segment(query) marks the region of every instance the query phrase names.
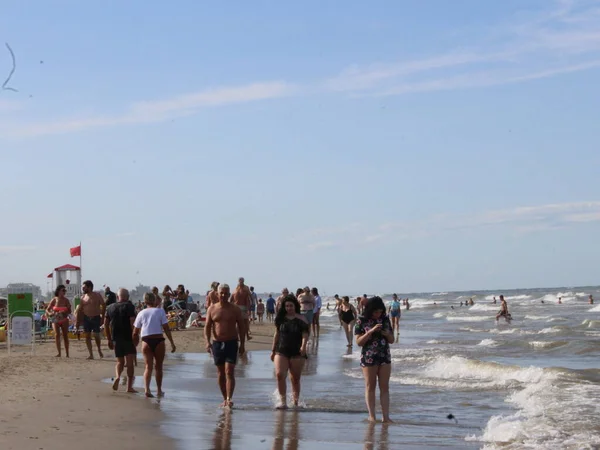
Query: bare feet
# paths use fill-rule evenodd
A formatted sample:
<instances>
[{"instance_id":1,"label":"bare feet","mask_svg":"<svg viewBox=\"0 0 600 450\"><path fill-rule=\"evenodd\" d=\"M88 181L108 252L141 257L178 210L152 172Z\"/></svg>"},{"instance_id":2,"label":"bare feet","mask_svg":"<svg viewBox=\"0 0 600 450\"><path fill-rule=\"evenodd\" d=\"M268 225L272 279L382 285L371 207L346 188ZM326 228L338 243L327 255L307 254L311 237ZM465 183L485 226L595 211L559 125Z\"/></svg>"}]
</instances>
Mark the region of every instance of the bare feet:
<instances>
[{"instance_id":1,"label":"bare feet","mask_svg":"<svg viewBox=\"0 0 600 450\"><path fill-rule=\"evenodd\" d=\"M162 391L157 391L157 396L160 398L165 396L165 393Z\"/></svg>"},{"instance_id":2,"label":"bare feet","mask_svg":"<svg viewBox=\"0 0 600 450\"><path fill-rule=\"evenodd\" d=\"M88 356L86 359L89 360L93 360L94 359L93 355Z\"/></svg>"},{"instance_id":3,"label":"bare feet","mask_svg":"<svg viewBox=\"0 0 600 450\"><path fill-rule=\"evenodd\" d=\"M382 422L383 423L389 424L390 423L394 423L393 419L392 421L389 417L385 418L384 418Z\"/></svg>"},{"instance_id":4,"label":"bare feet","mask_svg":"<svg viewBox=\"0 0 600 450\"><path fill-rule=\"evenodd\" d=\"M60 352L59 354L55 355L55 357L60 358L61 356Z\"/></svg>"},{"instance_id":5,"label":"bare feet","mask_svg":"<svg viewBox=\"0 0 600 450\"><path fill-rule=\"evenodd\" d=\"M127 391L127 393L138 393L138 391L136 391L136 390L132 388L128 388Z\"/></svg>"},{"instance_id":6,"label":"bare feet","mask_svg":"<svg viewBox=\"0 0 600 450\"><path fill-rule=\"evenodd\" d=\"M279 404L281 405L277 405L276 408L278 410L287 410L288 408L287 404Z\"/></svg>"},{"instance_id":7,"label":"bare feet","mask_svg":"<svg viewBox=\"0 0 600 450\"><path fill-rule=\"evenodd\" d=\"M113 383L112 388L115 391L117 391L119 386L120 378L115 378Z\"/></svg>"},{"instance_id":8,"label":"bare feet","mask_svg":"<svg viewBox=\"0 0 600 450\"><path fill-rule=\"evenodd\" d=\"M154 398L154 396L150 391L146 391L148 392L145 392L145 396L148 398Z\"/></svg>"},{"instance_id":9,"label":"bare feet","mask_svg":"<svg viewBox=\"0 0 600 450\"><path fill-rule=\"evenodd\" d=\"M232 399L227 399L226 402L227 405L226 406L230 408L232 408L234 404L233 403L231 400Z\"/></svg>"},{"instance_id":10,"label":"bare feet","mask_svg":"<svg viewBox=\"0 0 600 450\"><path fill-rule=\"evenodd\" d=\"M371 423L376 423L377 421L377 420L375 416L371 416L368 418L368 422Z\"/></svg>"},{"instance_id":11,"label":"bare feet","mask_svg":"<svg viewBox=\"0 0 600 450\"><path fill-rule=\"evenodd\" d=\"M101 350L99 349L98 351L100 358L103 358L104 356Z\"/></svg>"}]
</instances>

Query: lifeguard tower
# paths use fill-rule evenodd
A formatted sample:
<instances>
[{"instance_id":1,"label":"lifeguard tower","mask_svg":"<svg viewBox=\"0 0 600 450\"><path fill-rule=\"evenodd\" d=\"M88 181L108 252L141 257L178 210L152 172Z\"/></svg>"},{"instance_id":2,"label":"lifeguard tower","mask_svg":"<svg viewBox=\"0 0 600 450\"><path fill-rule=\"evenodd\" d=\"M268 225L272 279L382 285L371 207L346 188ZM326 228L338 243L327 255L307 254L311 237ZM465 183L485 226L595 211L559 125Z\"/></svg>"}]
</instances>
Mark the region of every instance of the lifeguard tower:
<instances>
[{"instance_id":1,"label":"lifeguard tower","mask_svg":"<svg viewBox=\"0 0 600 450\"><path fill-rule=\"evenodd\" d=\"M82 282L81 277L81 271L80 267L69 264L64 265L54 269L55 286L61 285L65 285L67 291L66 296L71 302L73 309L77 307L79 302Z\"/></svg>"}]
</instances>

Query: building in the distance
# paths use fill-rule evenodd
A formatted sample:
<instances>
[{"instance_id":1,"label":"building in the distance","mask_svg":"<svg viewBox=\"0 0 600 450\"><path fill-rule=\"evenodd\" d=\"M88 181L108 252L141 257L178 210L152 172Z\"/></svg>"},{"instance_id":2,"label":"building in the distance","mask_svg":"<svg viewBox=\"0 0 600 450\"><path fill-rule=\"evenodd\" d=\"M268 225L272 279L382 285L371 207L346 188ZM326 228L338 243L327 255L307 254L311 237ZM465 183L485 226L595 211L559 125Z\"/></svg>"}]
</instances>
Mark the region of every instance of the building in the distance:
<instances>
[{"instance_id":1,"label":"building in the distance","mask_svg":"<svg viewBox=\"0 0 600 450\"><path fill-rule=\"evenodd\" d=\"M42 298L42 292L40 287L35 285L31 283L11 283L6 286L6 288L0 289L0 297L6 297L10 294L31 293L34 300Z\"/></svg>"}]
</instances>

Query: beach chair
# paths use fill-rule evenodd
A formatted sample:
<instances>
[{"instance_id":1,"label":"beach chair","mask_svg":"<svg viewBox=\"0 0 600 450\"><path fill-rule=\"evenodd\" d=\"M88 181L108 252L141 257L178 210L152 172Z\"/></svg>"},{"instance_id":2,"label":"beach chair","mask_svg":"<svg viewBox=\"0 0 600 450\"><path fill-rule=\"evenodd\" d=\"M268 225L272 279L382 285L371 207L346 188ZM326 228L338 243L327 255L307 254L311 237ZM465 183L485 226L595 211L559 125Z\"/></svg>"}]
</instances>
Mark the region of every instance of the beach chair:
<instances>
[{"instance_id":1,"label":"beach chair","mask_svg":"<svg viewBox=\"0 0 600 450\"><path fill-rule=\"evenodd\" d=\"M42 326L40 322L41 321L35 321L35 336L33 336L37 339L38 337L45 342L47 338L49 330L47 326Z\"/></svg>"}]
</instances>

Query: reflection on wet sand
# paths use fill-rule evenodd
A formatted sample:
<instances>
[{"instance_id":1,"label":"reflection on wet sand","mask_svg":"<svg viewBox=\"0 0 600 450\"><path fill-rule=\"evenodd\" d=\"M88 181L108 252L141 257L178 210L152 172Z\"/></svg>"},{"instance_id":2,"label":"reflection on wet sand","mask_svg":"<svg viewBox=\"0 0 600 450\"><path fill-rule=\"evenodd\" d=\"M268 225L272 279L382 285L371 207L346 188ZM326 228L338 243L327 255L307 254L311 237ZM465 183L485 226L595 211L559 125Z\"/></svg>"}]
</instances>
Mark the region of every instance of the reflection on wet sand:
<instances>
[{"instance_id":1,"label":"reflection on wet sand","mask_svg":"<svg viewBox=\"0 0 600 450\"><path fill-rule=\"evenodd\" d=\"M298 413L294 411L278 411L275 424L274 440L272 450L297 450L299 445L300 436L299 435L299 422ZM287 422L289 426L286 433L285 426ZM287 446L284 447L285 441L287 438Z\"/></svg>"},{"instance_id":2,"label":"reflection on wet sand","mask_svg":"<svg viewBox=\"0 0 600 450\"><path fill-rule=\"evenodd\" d=\"M364 450L389 450L388 444L389 424L381 424L381 431L379 441L379 446L375 448L375 431L378 424L374 423L368 423L365 431L365 435L364 439L365 443Z\"/></svg>"},{"instance_id":3,"label":"reflection on wet sand","mask_svg":"<svg viewBox=\"0 0 600 450\"><path fill-rule=\"evenodd\" d=\"M232 427L231 420L232 412L226 409L219 415L213 438L213 448L217 450L231 450Z\"/></svg>"}]
</instances>

